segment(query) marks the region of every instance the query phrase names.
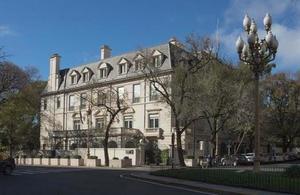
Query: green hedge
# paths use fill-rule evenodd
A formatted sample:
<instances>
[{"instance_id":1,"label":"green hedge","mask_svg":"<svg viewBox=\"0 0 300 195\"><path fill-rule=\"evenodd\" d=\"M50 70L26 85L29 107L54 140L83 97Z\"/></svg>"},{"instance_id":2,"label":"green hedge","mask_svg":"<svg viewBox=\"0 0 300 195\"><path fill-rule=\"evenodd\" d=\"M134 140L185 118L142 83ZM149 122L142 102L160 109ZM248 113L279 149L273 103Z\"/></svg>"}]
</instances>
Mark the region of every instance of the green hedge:
<instances>
[{"instance_id":1,"label":"green hedge","mask_svg":"<svg viewBox=\"0 0 300 195\"><path fill-rule=\"evenodd\" d=\"M254 173L251 171L238 172L234 170L214 169L194 169L184 168L186 169L162 170L157 171L150 173L157 176L162 176L188 180L205 182L210 183L226 185L242 187L252 188L265 190L272 191L294 193L300 194L300 179L288 177L284 172L266 172Z\"/></svg>"}]
</instances>

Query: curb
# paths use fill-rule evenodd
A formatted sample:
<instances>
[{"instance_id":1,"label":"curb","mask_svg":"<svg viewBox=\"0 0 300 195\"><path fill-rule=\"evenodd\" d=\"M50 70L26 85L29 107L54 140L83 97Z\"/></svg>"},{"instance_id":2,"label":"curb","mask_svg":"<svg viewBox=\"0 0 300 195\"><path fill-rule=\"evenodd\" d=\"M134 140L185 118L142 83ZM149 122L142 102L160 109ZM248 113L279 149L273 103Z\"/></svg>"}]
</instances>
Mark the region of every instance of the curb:
<instances>
[{"instance_id":1,"label":"curb","mask_svg":"<svg viewBox=\"0 0 300 195\"><path fill-rule=\"evenodd\" d=\"M123 175L123 177L127 177L131 178L138 179L155 183L160 184L164 184L164 185L180 187L197 191L201 193L214 194L231 195L243 195L245 194L239 193L238 193L230 191L224 191L213 189L202 187L197 187L192 185L188 185L180 183L170 181L166 181L154 179L143 177L132 173L128 175Z\"/></svg>"},{"instance_id":2,"label":"curb","mask_svg":"<svg viewBox=\"0 0 300 195\"><path fill-rule=\"evenodd\" d=\"M288 195L285 193L280 193L265 191L257 190L253 189L243 188L228 186L212 184L206 183L183 180L171 178L167 178L156 176L149 175L145 176L138 174L130 173L132 174L122 175L125 179L126 177L131 178L155 183L156 184L163 184L169 186L179 187L196 191L209 194L236 195ZM223 187L225 189L218 189L216 188L221 188Z\"/></svg>"}]
</instances>

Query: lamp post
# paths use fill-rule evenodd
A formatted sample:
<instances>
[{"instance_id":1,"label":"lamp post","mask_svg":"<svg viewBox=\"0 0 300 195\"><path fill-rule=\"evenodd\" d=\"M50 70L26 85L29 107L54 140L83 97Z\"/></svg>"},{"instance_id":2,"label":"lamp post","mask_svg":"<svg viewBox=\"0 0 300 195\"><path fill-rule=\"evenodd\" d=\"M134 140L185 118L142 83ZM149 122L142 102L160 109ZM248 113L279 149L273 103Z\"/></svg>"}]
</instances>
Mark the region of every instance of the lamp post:
<instances>
[{"instance_id":1,"label":"lamp post","mask_svg":"<svg viewBox=\"0 0 300 195\"><path fill-rule=\"evenodd\" d=\"M171 142L171 168L174 169L175 157L174 153L175 151L175 134L174 129L172 129Z\"/></svg>"},{"instance_id":2,"label":"lamp post","mask_svg":"<svg viewBox=\"0 0 300 195\"><path fill-rule=\"evenodd\" d=\"M91 142L90 137L90 135L91 131L90 133L91 128L92 124L91 126L92 118L91 120L92 114L91 116L92 112L90 106L86 112L87 114L87 120L88 126L87 135L88 133L87 138L87 158L90 158L90 140Z\"/></svg>"},{"instance_id":3,"label":"lamp post","mask_svg":"<svg viewBox=\"0 0 300 195\"><path fill-rule=\"evenodd\" d=\"M275 64L270 64L275 58L278 46L278 42L276 38L271 31L272 19L270 15L266 14L263 21L266 33L265 38L259 39L257 32L257 26L254 19L250 19L250 17L246 14L243 21L243 25L244 29L247 34L247 43L244 42L240 36L236 42L236 49L240 60L245 63L249 65L252 72L253 72L255 84L254 90L255 112L255 148L254 171L257 172L260 170L260 122L259 89L259 81L260 77L269 72L270 72L273 67L275 67Z\"/></svg>"}]
</instances>

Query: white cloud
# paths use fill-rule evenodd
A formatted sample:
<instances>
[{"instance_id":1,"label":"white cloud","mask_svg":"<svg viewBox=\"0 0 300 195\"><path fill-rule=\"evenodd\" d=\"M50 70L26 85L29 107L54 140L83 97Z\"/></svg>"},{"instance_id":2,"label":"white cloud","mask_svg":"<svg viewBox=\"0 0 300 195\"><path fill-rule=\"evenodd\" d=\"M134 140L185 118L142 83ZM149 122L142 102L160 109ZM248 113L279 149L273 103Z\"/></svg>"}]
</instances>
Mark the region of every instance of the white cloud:
<instances>
[{"instance_id":1,"label":"white cloud","mask_svg":"<svg viewBox=\"0 0 300 195\"><path fill-rule=\"evenodd\" d=\"M242 35L245 36L242 27L242 22L244 14L247 13L252 17L256 19L259 27L259 34L261 38L265 32L263 31L262 20L265 14L268 13L272 14L274 24L272 26L272 32L276 35L279 42L279 46L277 56L275 62L277 66L276 70L285 71L295 71L300 70L300 22L296 19L300 17L300 2L296 2L295 0L267 0L263 1L259 0L244 0L246 1L233 0L224 14L225 19L223 25L221 26L220 33L222 43L225 54L231 56L237 56L235 49L235 42L238 36ZM285 20L294 20L297 22L283 23L278 23Z\"/></svg>"},{"instance_id":2,"label":"white cloud","mask_svg":"<svg viewBox=\"0 0 300 195\"><path fill-rule=\"evenodd\" d=\"M279 45L278 52L277 56L278 60L279 69L285 69L287 68L291 70L292 69L300 69L300 48L299 50L300 44L300 26L299 26L295 28L289 28L285 26L278 24L274 24L273 27L273 31L276 35L279 41Z\"/></svg>"},{"instance_id":3,"label":"white cloud","mask_svg":"<svg viewBox=\"0 0 300 195\"><path fill-rule=\"evenodd\" d=\"M16 33L7 26L0 25L0 37L14 35L16 35Z\"/></svg>"},{"instance_id":4,"label":"white cloud","mask_svg":"<svg viewBox=\"0 0 300 195\"><path fill-rule=\"evenodd\" d=\"M246 13L253 18L257 20L262 20L266 13L271 13L273 17L281 16L283 14L287 11L292 9L296 3L292 0L263 0L265 1L259 0L232 0L229 7L228 8L225 12L225 24L230 24L235 23L237 22L242 23L243 18Z\"/></svg>"}]
</instances>

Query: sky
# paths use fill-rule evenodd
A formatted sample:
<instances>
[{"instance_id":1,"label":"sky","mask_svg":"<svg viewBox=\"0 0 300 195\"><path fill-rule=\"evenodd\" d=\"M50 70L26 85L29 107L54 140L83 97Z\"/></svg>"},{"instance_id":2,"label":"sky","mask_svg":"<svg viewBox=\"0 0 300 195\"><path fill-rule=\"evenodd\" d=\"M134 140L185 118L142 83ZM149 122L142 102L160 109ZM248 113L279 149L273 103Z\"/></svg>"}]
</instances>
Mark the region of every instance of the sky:
<instances>
[{"instance_id":1,"label":"sky","mask_svg":"<svg viewBox=\"0 0 300 195\"><path fill-rule=\"evenodd\" d=\"M270 13L273 19L273 32L279 41L279 47L277 57L275 61L277 65L275 72L283 71L292 73L300 70L300 1L294 0L202 0L113 0L106 1L99 0L0 0L0 45L9 56L8 60L22 67L31 66L37 67L43 79L47 79L49 71L49 57L55 53L59 53L62 57L60 69L71 67L98 60L100 56L100 48L104 43L110 46L113 56L143 48L165 43L172 37L176 37L179 41L184 41L189 34L194 33L204 36L210 36L215 37L218 33L221 44L222 55L234 63L238 62L235 50L235 42L238 36L245 36L242 27L242 19L247 12L257 23L261 37L265 36L262 21L265 14Z\"/></svg>"}]
</instances>

